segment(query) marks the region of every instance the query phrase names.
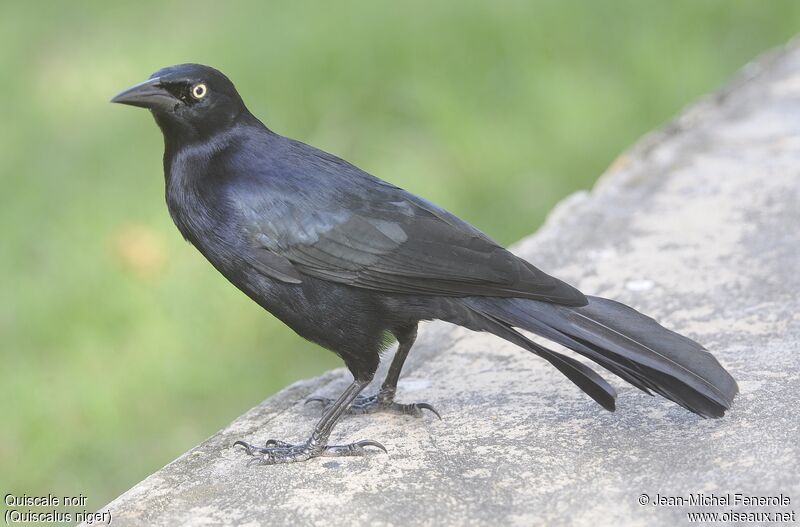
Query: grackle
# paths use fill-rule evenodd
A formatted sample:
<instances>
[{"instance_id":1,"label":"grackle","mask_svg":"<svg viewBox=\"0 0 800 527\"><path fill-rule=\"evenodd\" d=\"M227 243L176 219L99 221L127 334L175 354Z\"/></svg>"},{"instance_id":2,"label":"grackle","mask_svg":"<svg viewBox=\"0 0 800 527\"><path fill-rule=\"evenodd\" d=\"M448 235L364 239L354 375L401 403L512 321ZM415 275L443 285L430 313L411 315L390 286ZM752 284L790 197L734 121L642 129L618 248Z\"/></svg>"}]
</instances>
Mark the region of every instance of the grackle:
<instances>
[{"instance_id":1,"label":"grackle","mask_svg":"<svg viewBox=\"0 0 800 527\"><path fill-rule=\"evenodd\" d=\"M249 112L231 81L219 71L195 63L167 67L113 98L112 102L148 108L162 131L165 143L164 164L167 207L178 229L232 284L303 337L339 354L355 379L337 400L311 398L324 404L322 417L307 440L297 445L271 439L263 447L236 441L259 462L269 464L302 461L313 457L362 455L371 447L386 450L378 441L365 440L343 445L329 445L330 432L343 413L391 412L416 416L434 408L426 403L403 404L394 400L402 365L415 340L419 321L439 319L474 330L493 333L545 359L605 409L614 411L616 391L586 364L527 339L518 329L530 331L585 356L648 394L657 393L704 417L722 417L739 389L734 379L703 346L660 325L656 321L618 302L584 294L505 250L485 234L432 203L374 177L338 157L271 131ZM374 377L382 350L395 338L399 345L384 383L374 396L359 395Z\"/></svg>"}]
</instances>

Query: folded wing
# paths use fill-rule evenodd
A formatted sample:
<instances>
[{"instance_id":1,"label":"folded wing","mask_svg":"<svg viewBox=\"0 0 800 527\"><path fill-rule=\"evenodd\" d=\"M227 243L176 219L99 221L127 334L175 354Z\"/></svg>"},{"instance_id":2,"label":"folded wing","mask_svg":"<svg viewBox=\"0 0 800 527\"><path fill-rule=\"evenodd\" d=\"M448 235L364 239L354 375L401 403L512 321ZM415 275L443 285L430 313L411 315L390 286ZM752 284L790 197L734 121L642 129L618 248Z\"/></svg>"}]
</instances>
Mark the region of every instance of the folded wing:
<instances>
[{"instance_id":1,"label":"folded wing","mask_svg":"<svg viewBox=\"0 0 800 527\"><path fill-rule=\"evenodd\" d=\"M270 256L259 259L257 267L272 277L298 279L284 264L288 261L299 274L383 292L426 295L519 297L570 305L585 305L586 298L573 287L550 276L501 247L475 228L443 210L403 190L361 173L355 182L352 177L325 181L312 187L315 191L308 191L309 185L297 185L294 189L284 181L272 182L270 188L251 190L233 201L242 209L243 227L250 244L267 252Z\"/></svg>"}]
</instances>

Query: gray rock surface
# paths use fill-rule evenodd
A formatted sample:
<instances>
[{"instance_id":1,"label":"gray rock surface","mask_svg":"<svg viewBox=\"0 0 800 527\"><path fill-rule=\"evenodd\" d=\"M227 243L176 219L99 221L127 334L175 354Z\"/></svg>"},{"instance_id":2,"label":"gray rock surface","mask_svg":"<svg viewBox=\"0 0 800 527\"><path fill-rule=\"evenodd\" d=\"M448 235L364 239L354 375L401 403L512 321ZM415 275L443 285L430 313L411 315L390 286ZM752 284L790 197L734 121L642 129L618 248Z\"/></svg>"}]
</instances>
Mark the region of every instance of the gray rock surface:
<instances>
[{"instance_id":1,"label":"gray rock surface","mask_svg":"<svg viewBox=\"0 0 800 527\"><path fill-rule=\"evenodd\" d=\"M518 253L588 293L610 297L629 304L705 344L739 381L741 392L727 418L706 421L661 398L651 398L607 374L619 391L617 413L606 412L545 362L497 338L438 323L426 324L400 382L399 400L433 402L444 420L381 415L346 417L335 430L334 440L379 439L390 453L360 458L325 458L285 466L249 466L241 450L230 447L237 438L260 443L271 437L294 441L305 440L320 412L302 401L310 395L337 396L351 379L344 369L294 384L237 419L229 426L107 505L116 526L207 525L498 525L568 524L682 525L689 511L793 512L800 500L798 430L800 335L800 46L791 46L746 68L730 87L690 108L678 119L619 158L591 192L573 195L555 209L544 228L515 247ZM684 496L696 493L790 497L789 506L641 506L640 495Z\"/></svg>"}]
</instances>

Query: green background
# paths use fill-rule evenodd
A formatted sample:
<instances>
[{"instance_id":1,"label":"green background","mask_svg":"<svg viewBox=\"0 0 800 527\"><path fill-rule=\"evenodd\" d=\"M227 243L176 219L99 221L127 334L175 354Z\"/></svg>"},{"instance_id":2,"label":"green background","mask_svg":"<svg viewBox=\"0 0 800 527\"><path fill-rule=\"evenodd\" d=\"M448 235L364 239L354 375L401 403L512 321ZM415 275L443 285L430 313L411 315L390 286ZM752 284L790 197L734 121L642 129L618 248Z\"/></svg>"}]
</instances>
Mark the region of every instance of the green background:
<instances>
[{"instance_id":1,"label":"green background","mask_svg":"<svg viewBox=\"0 0 800 527\"><path fill-rule=\"evenodd\" d=\"M506 244L534 231L557 200L578 189L589 187L618 154L701 95L720 87L736 70L763 51L787 41L800 25L800 1L432 2L428 1L296 2L194 2L3 2L0 6L0 251L0 319L3 419L0 429L0 493L88 494L90 508L97 508L285 385L341 364L333 355L301 340L228 284L176 233L163 203L162 136L146 112L108 104L108 98L163 66L188 61L211 64L231 76L252 111L273 129L335 153L381 177L439 203Z\"/></svg>"}]
</instances>

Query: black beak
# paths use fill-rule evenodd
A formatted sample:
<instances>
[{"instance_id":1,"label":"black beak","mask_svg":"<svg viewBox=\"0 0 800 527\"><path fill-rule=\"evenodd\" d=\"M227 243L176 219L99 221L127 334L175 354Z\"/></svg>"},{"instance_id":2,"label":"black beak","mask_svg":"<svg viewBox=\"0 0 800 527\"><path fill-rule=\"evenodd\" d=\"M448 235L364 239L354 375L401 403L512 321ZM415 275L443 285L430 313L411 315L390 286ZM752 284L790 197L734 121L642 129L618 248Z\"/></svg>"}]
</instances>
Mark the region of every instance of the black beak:
<instances>
[{"instance_id":1,"label":"black beak","mask_svg":"<svg viewBox=\"0 0 800 527\"><path fill-rule=\"evenodd\" d=\"M168 110L173 108L179 101L161 85L160 78L156 77L136 85L118 94L109 101L111 102L146 108L153 110L158 109Z\"/></svg>"}]
</instances>

